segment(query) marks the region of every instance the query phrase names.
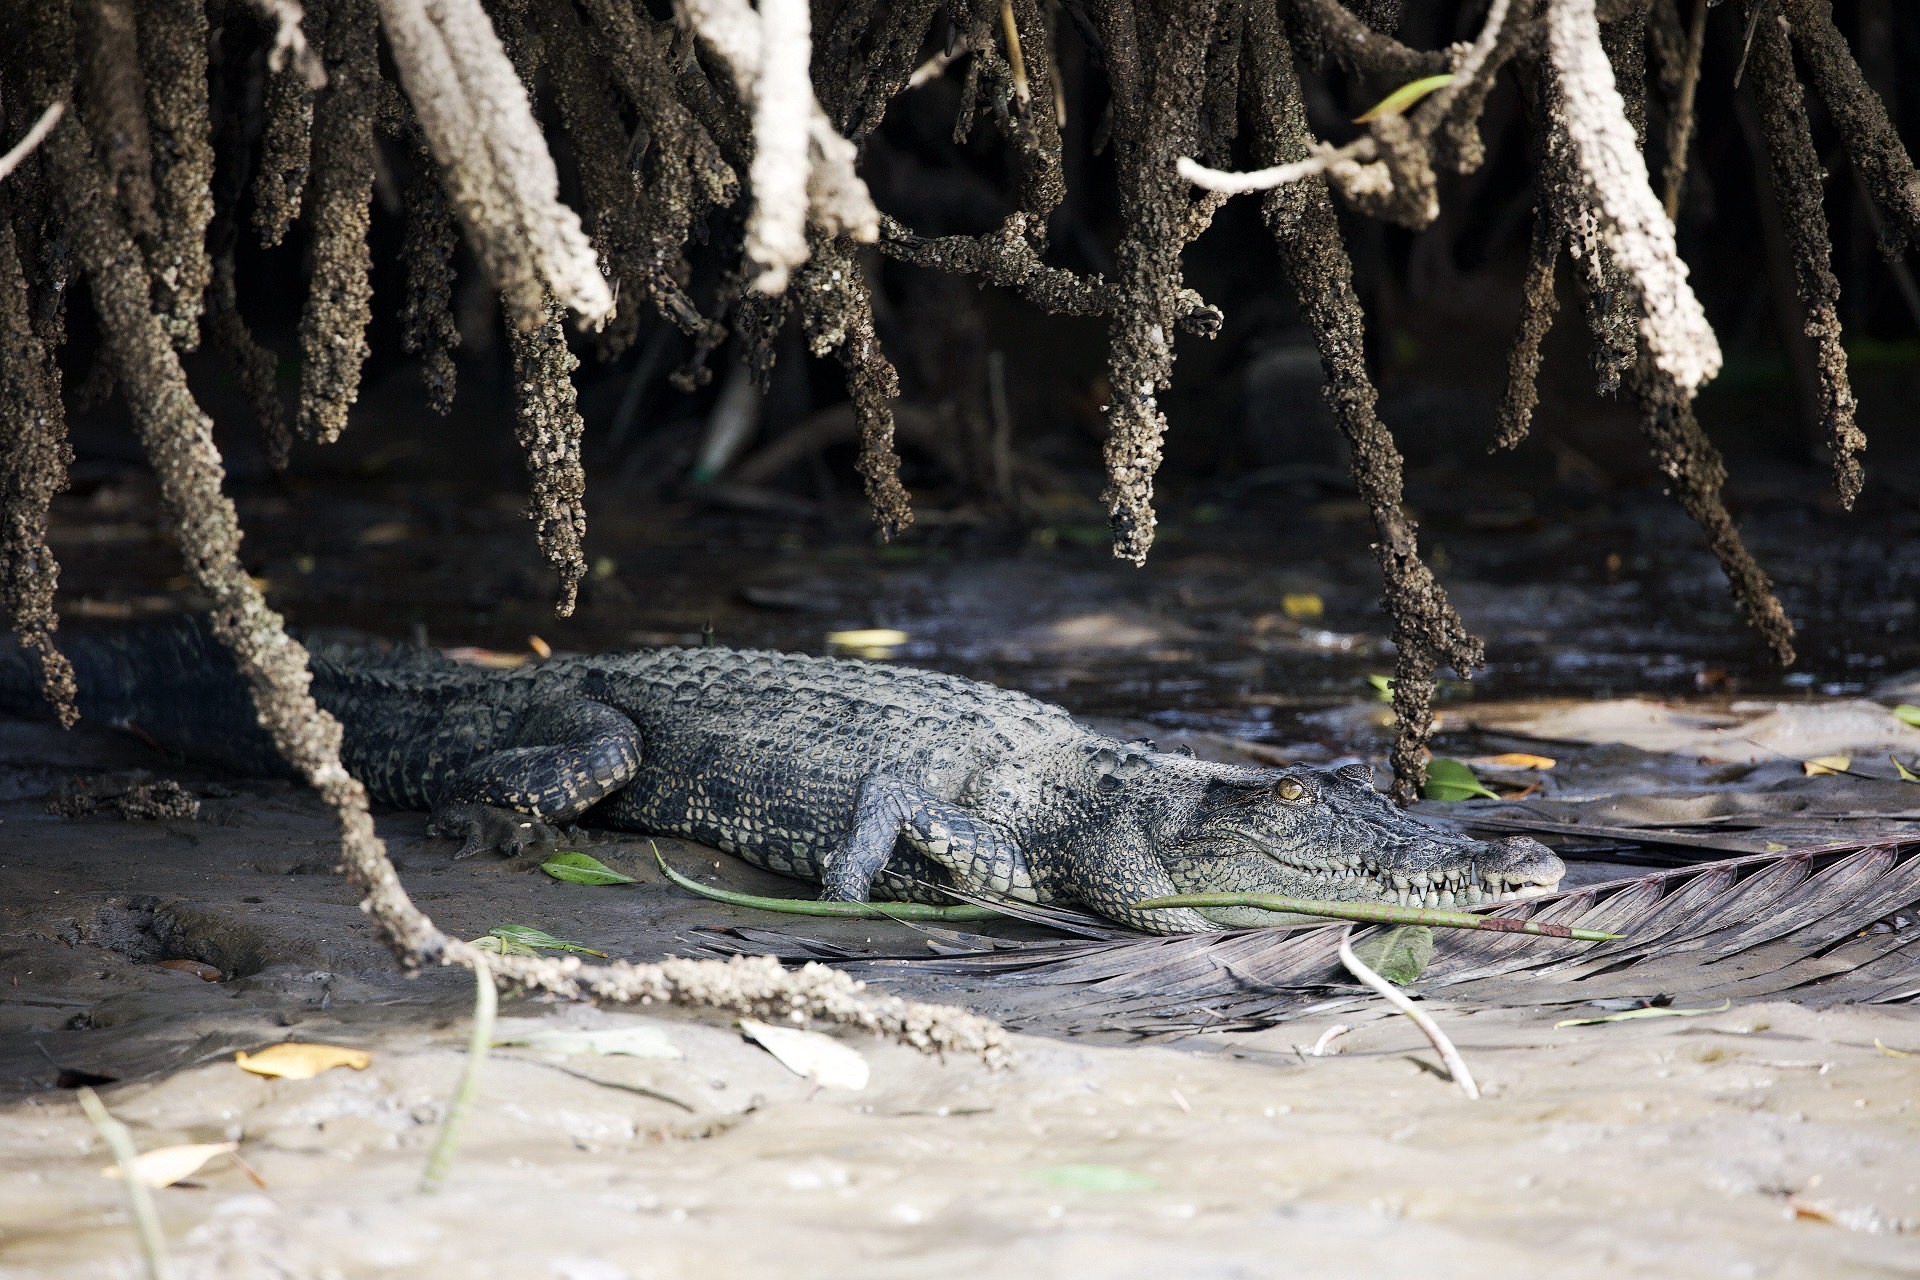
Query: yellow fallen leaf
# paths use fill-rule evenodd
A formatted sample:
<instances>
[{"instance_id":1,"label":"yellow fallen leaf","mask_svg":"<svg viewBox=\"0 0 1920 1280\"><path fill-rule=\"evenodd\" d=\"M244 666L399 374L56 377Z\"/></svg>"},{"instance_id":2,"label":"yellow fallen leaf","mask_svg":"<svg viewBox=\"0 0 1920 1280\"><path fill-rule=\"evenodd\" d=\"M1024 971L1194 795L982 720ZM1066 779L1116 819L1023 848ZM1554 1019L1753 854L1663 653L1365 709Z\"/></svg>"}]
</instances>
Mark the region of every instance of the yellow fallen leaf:
<instances>
[{"instance_id":1,"label":"yellow fallen leaf","mask_svg":"<svg viewBox=\"0 0 1920 1280\"><path fill-rule=\"evenodd\" d=\"M1841 775L1849 769L1851 762L1850 757L1843 755L1825 755L1803 761L1803 769L1806 776Z\"/></svg>"},{"instance_id":2,"label":"yellow fallen leaf","mask_svg":"<svg viewBox=\"0 0 1920 1280\"><path fill-rule=\"evenodd\" d=\"M829 644L844 647L898 646L908 642L909 637L905 631L889 628L868 628L830 632L826 637Z\"/></svg>"},{"instance_id":3,"label":"yellow fallen leaf","mask_svg":"<svg viewBox=\"0 0 1920 1280\"><path fill-rule=\"evenodd\" d=\"M235 1053L235 1061L240 1068L258 1075L290 1079L308 1079L332 1068L344 1066L363 1071L370 1063L371 1055L364 1051L340 1046L297 1042L283 1042L251 1055L243 1051Z\"/></svg>"},{"instance_id":4,"label":"yellow fallen leaf","mask_svg":"<svg viewBox=\"0 0 1920 1280\"><path fill-rule=\"evenodd\" d=\"M1317 593L1287 593L1282 596L1282 608L1287 617L1296 621L1301 620L1318 619L1324 615L1324 602Z\"/></svg>"},{"instance_id":5,"label":"yellow fallen leaf","mask_svg":"<svg viewBox=\"0 0 1920 1280\"><path fill-rule=\"evenodd\" d=\"M1554 769L1557 762L1554 758L1523 752L1507 752L1493 755L1469 758L1468 764L1478 767L1519 769L1544 771Z\"/></svg>"},{"instance_id":6,"label":"yellow fallen leaf","mask_svg":"<svg viewBox=\"0 0 1920 1280\"><path fill-rule=\"evenodd\" d=\"M856 657L878 659L891 657L895 649L909 641L909 634L896 628L869 628L830 632L825 636L830 647Z\"/></svg>"},{"instance_id":7,"label":"yellow fallen leaf","mask_svg":"<svg viewBox=\"0 0 1920 1280\"><path fill-rule=\"evenodd\" d=\"M1884 1055L1899 1058L1912 1058L1920 1055L1914 1052L1896 1049L1885 1044L1876 1036L1874 1043L1876 1049Z\"/></svg>"},{"instance_id":8,"label":"yellow fallen leaf","mask_svg":"<svg viewBox=\"0 0 1920 1280\"><path fill-rule=\"evenodd\" d=\"M229 1141L220 1143L186 1144L158 1148L140 1154L133 1162L134 1176L150 1187L163 1188L189 1177L214 1157L235 1152L240 1144ZM119 1178L124 1175L120 1166L116 1163L100 1170L105 1177Z\"/></svg>"}]
</instances>

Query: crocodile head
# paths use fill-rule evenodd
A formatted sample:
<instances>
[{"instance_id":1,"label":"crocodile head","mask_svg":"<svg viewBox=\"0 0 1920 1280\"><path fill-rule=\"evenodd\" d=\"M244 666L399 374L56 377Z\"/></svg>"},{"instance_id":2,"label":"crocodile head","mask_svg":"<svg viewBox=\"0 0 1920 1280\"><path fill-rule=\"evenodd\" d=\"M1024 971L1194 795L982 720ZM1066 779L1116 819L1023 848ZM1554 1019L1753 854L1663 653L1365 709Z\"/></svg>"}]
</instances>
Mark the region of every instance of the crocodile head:
<instances>
[{"instance_id":1,"label":"crocodile head","mask_svg":"<svg viewBox=\"0 0 1920 1280\"><path fill-rule=\"evenodd\" d=\"M1539 842L1522 836L1483 842L1441 831L1405 813L1375 789L1368 767L1252 769L1190 762L1204 772L1204 786L1178 817L1176 829L1160 831L1159 859L1180 891L1269 893L1310 899L1456 908L1477 906L1547 893L1557 886L1566 869L1560 859ZM1200 913L1217 924L1232 926L1272 924L1289 918L1247 908L1210 908Z\"/></svg>"}]
</instances>

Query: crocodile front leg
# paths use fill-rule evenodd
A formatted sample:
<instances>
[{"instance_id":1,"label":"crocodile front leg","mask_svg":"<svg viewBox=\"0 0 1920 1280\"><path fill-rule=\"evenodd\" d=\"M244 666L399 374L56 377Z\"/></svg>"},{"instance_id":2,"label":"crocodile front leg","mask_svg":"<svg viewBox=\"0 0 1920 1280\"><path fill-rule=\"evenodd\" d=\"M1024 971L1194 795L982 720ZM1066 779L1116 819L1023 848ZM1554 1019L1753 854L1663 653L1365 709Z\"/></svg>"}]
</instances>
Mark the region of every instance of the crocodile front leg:
<instances>
[{"instance_id":1,"label":"crocodile front leg","mask_svg":"<svg viewBox=\"0 0 1920 1280\"><path fill-rule=\"evenodd\" d=\"M612 706L582 698L567 698L544 704L526 716L509 746L474 760L455 779L446 794L434 805L429 833L464 839L456 858L463 858L488 848L515 856L533 844L559 838L555 824L569 822L632 781L641 764L641 733L630 719Z\"/></svg>"},{"instance_id":2,"label":"crocodile front leg","mask_svg":"<svg viewBox=\"0 0 1920 1280\"><path fill-rule=\"evenodd\" d=\"M909 782L889 776L871 776L860 785L853 829L842 844L827 854L822 870L823 899L865 902L898 841L903 841L948 872L956 885L975 891L1032 901L1036 893L1024 853L1011 837L980 815L938 797Z\"/></svg>"}]
</instances>

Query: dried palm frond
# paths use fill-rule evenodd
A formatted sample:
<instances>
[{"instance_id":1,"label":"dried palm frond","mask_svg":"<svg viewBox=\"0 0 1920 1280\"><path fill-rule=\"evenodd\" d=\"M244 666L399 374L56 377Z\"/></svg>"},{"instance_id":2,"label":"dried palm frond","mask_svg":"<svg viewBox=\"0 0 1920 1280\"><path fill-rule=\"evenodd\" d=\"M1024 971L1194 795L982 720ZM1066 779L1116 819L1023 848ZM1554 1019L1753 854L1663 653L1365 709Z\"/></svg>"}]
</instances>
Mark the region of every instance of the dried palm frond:
<instances>
[{"instance_id":1,"label":"dried palm frond","mask_svg":"<svg viewBox=\"0 0 1920 1280\"><path fill-rule=\"evenodd\" d=\"M1562 1005L1604 998L1668 995L1747 999L1785 994L1809 1004L1896 1002L1920 996L1920 927L1893 928L1879 923L1920 900L1920 841L1818 848L1729 859L1605 883L1501 906L1492 914L1615 932L1623 936L1605 944L1457 930L1436 930L1434 957L1412 990L1496 1006ZM930 991L1024 1029L1065 1034L1104 1032L1159 1035L1259 1028L1363 998L1338 961L1341 924L1280 930L1238 930L1208 935L1024 942L945 933L933 942L934 953L886 954L756 929L701 935L696 945L708 953L768 955L833 964L864 980Z\"/></svg>"}]
</instances>

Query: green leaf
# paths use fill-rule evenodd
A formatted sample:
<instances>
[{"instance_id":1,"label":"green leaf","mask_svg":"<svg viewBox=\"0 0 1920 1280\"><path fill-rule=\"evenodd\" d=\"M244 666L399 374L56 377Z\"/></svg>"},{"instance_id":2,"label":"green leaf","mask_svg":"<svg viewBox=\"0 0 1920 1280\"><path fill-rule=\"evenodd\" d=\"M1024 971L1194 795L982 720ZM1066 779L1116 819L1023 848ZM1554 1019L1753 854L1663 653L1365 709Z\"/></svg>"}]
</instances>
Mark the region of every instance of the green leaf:
<instances>
[{"instance_id":1,"label":"green leaf","mask_svg":"<svg viewBox=\"0 0 1920 1280\"><path fill-rule=\"evenodd\" d=\"M1426 783L1423 792L1424 798L1441 801L1456 801L1480 797L1494 799L1500 798L1482 783L1467 764L1456 759L1435 756L1428 764Z\"/></svg>"},{"instance_id":2,"label":"green leaf","mask_svg":"<svg viewBox=\"0 0 1920 1280\"><path fill-rule=\"evenodd\" d=\"M1920 727L1920 707L1912 704L1901 704L1892 708L1892 714L1898 719L1911 726Z\"/></svg>"},{"instance_id":3,"label":"green leaf","mask_svg":"<svg viewBox=\"0 0 1920 1280\"><path fill-rule=\"evenodd\" d=\"M1890 754L1889 758L1895 768L1900 779L1907 782L1920 782L1920 776L1903 764L1897 757Z\"/></svg>"},{"instance_id":4,"label":"green leaf","mask_svg":"<svg viewBox=\"0 0 1920 1280\"><path fill-rule=\"evenodd\" d=\"M1087 1163L1078 1163L1043 1167L1031 1170L1028 1175L1034 1181L1078 1190L1107 1193L1156 1189L1160 1184L1159 1180L1147 1174L1111 1165Z\"/></svg>"},{"instance_id":5,"label":"green leaf","mask_svg":"<svg viewBox=\"0 0 1920 1280\"><path fill-rule=\"evenodd\" d=\"M1728 1011L1732 1004L1728 998L1718 1006L1693 1009L1680 1009L1663 1006L1638 1008L1596 1017L1567 1019L1555 1023L1556 1029L1560 1028L1656 1018L1697 1016Z\"/></svg>"},{"instance_id":6,"label":"green leaf","mask_svg":"<svg viewBox=\"0 0 1920 1280\"><path fill-rule=\"evenodd\" d=\"M1419 978L1431 960L1434 952L1434 937L1431 929L1423 926L1403 926L1366 940L1354 948L1355 955L1369 967L1397 986L1408 986Z\"/></svg>"},{"instance_id":7,"label":"green leaf","mask_svg":"<svg viewBox=\"0 0 1920 1280\"><path fill-rule=\"evenodd\" d=\"M1400 114L1431 93L1452 83L1455 77L1451 74L1444 73L1418 79L1401 86L1364 113L1354 119L1354 123L1366 123L1381 117Z\"/></svg>"},{"instance_id":8,"label":"green leaf","mask_svg":"<svg viewBox=\"0 0 1920 1280\"><path fill-rule=\"evenodd\" d=\"M561 852L546 860L540 869L553 878L569 883L592 885L630 884L639 882L634 878L617 871L589 855L581 852Z\"/></svg>"},{"instance_id":9,"label":"green leaf","mask_svg":"<svg viewBox=\"0 0 1920 1280\"><path fill-rule=\"evenodd\" d=\"M1374 688L1377 701L1386 702L1391 702L1393 681L1387 675L1371 674L1367 676L1368 683Z\"/></svg>"},{"instance_id":10,"label":"green leaf","mask_svg":"<svg viewBox=\"0 0 1920 1280\"><path fill-rule=\"evenodd\" d=\"M608 953L577 943L560 939L549 933L529 926L513 925L504 925L489 929L489 936L499 939L505 944L532 949L558 950L567 953L586 954L605 959Z\"/></svg>"}]
</instances>

